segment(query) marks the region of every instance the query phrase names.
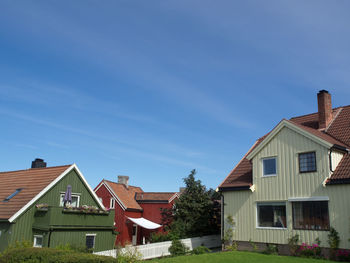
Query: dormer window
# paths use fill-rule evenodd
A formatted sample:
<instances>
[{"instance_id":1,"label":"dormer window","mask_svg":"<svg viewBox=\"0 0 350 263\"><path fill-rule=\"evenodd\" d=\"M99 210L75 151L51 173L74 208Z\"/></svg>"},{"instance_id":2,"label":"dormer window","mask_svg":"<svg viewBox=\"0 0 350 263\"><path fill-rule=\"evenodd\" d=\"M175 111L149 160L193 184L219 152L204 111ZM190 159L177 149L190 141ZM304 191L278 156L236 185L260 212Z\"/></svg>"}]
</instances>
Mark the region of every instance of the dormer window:
<instances>
[{"instance_id":1,"label":"dormer window","mask_svg":"<svg viewBox=\"0 0 350 263\"><path fill-rule=\"evenodd\" d=\"M263 177L274 176L278 175L277 174L277 164L276 157L269 157L271 158L266 158L262 159L262 164L263 170L262 168L263 176Z\"/></svg>"},{"instance_id":2,"label":"dormer window","mask_svg":"<svg viewBox=\"0 0 350 263\"><path fill-rule=\"evenodd\" d=\"M304 153L300 153L299 156L299 169L300 173L315 172L317 171L316 166L316 153L314 152L308 152Z\"/></svg>"}]
</instances>

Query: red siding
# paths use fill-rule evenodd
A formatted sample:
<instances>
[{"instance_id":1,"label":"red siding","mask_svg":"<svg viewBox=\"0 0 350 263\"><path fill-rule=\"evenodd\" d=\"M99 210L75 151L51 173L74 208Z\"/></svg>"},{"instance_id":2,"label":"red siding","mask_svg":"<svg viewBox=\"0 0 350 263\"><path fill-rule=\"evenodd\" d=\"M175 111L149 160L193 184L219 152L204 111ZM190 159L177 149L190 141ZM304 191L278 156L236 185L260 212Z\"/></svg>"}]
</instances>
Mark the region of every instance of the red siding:
<instances>
[{"instance_id":1,"label":"red siding","mask_svg":"<svg viewBox=\"0 0 350 263\"><path fill-rule=\"evenodd\" d=\"M158 224L161 224L161 215L160 208L172 208L174 202L168 203L138 203L143 208L143 212L129 211L124 211L117 201L115 203L115 227L119 233L117 236L115 244L124 246L124 245L132 243L132 231L133 223L129 220L127 220L127 217L138 218L143 217L149 220ZM111 195L103 184L96 192L97 196L102 198L103 205L107 208L109 208ZM164 232L163 228L155 230L149 230L139 227L138 228L137 244L142 244L143 238L144 236L147 242L152 232Z\"/></svg>"}]
</instances>

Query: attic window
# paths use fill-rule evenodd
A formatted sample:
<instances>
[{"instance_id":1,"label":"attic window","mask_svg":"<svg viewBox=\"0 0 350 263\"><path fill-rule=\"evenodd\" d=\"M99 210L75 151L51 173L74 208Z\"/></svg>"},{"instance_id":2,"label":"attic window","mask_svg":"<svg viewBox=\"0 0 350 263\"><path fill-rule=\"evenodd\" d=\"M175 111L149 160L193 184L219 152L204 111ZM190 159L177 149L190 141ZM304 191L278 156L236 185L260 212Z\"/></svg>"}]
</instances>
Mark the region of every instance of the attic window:
<instances>
[{"instance_id":1,"label":"attic window","mask_svg":"<svg viewBox=\"0 0 350 263\"><path fill-rule=\"evenodd\" d=\"M4 199L3 202L7 202L19 193L23 188L20 188L16 189L16 191Z\"/></svg>"}]
</instances>

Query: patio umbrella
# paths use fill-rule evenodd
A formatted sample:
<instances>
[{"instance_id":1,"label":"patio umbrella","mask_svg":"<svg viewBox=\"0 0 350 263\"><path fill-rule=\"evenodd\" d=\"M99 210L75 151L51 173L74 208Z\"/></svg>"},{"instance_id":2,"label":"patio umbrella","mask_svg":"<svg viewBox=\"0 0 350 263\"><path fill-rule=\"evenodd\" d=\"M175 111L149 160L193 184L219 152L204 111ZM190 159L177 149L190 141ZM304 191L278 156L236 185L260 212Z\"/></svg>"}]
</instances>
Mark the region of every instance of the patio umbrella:
<instances>
[{"instance_id":1,"label":"patio umbrella","mask_svg":"<svg viewBox=\"0 0 350 263\"><path fill-rule=\"evenodd\" d=\"M68 202L70 204L72 201L72 189L71 185L67 185L67 189L65 193L64 200L63 199L64 203L64 205L65 207Z\"/></svg>"}]
</instances>

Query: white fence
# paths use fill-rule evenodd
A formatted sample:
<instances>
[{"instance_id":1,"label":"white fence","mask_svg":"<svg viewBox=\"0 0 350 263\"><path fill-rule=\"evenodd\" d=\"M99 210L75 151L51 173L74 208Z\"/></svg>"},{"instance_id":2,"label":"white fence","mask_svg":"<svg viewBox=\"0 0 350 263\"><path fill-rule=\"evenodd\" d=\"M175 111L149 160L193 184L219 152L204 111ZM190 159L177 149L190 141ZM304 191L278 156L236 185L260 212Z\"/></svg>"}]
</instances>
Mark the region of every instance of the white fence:
<instances>
[{"instance_id":1,"label":"white fence","mask_svg":"<svg viewBox=\"0 0 350 263\"><path fill-rule=\"evenodd\" d=\"M161 242L143 245L126 247L121 249L120 253L123 254L128 252L134 252L135 250L140 253L143 259L148 259L171 255L168 250L171 245L171 241L167 241L165 242ZM183 239L180 240L191 250L199 246L204 246L210 248L215 248L221 246L221 242L220 235L212 235L208 236L198 237ZM117 253L116 249L112 250L97 252L93 254L108 256L116 257Z\"/></svg>"}]
</instances>

